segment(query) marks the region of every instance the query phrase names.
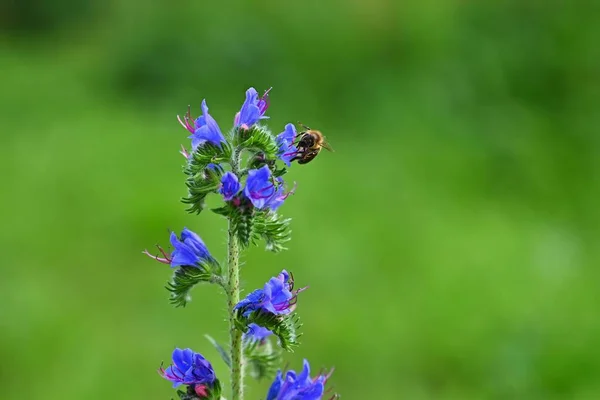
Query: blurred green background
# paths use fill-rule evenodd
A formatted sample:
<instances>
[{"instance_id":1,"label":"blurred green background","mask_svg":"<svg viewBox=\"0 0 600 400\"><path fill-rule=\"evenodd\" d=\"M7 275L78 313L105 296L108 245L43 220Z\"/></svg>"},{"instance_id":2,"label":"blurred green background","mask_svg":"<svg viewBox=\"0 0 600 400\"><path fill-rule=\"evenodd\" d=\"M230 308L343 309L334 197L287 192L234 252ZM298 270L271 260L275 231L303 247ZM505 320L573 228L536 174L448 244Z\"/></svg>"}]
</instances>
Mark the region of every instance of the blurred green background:
<instances>
[{"instance_id":1,"label":"blurred green background","mask_svg":"<svg viewBox=\"0 0 600 400\"><path fill-rule=\"evenodd\" d=\"M178 199L185 194L179 145L189 142L175 118L191 103L195 116L204 97L223 130L228 130L249 86L263 90L273 85L270 127L278 133L287 122L301 121L324 132L337 152L322 154L309 165L293 167L288 176L299 188L280 211L293 219L293 239L287 252L275 255L255 247L244 256L243 282L250 291L283 268L294 271L298 285L311 285L298 302L303 324L303 346L285 358L294 369L307 357L315 370L336 366L330 385L347 399L600 399L599 199L600 9L585 2L353 1L160 1L147 3L135 1L9 0L0 4L0 167L4 184L0 201L2 257L0 287L0 390L2 399L169 399L175 392L154 372L175 346L190 347L205 354L226 382L226 369L203 335L226 341L225 302L215 287L199 287L187 309L173 309L163 288L172 271L140 254L157 243L168 244L168 230L188 226L201 234L216 257L225 257L225 222L214 215L189 216ZM248 399L263 399L269 384L248 381Z\"/></svg>"}]
</instances>

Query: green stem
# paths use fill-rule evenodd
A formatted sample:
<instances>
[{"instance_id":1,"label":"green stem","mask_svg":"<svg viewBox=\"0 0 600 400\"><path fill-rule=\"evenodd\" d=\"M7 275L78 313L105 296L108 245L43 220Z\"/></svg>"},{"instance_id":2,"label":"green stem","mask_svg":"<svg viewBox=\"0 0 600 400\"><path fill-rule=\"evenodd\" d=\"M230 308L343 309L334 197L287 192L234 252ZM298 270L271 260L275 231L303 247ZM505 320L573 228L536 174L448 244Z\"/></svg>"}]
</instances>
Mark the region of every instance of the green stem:
<instances>
[{"instance_id":1,"label":"green stem","mask_svg":"<svg viewBox=\"0 0 600 400\"><path fill-rule=\"evenodd\" d=\"M240 300L239 257L239 244L232 225L231 221L229 221L228 230L229 235L228 240L228 288L227 292L229 319L231 359L231 378L232 400L243 400L243 363L242 338L242 332L235 326L235 320L234 307ZM231 166L234 173L238 173L239 159L239 152L236 148L233 153Z\"/></svg>"}]
</instances>

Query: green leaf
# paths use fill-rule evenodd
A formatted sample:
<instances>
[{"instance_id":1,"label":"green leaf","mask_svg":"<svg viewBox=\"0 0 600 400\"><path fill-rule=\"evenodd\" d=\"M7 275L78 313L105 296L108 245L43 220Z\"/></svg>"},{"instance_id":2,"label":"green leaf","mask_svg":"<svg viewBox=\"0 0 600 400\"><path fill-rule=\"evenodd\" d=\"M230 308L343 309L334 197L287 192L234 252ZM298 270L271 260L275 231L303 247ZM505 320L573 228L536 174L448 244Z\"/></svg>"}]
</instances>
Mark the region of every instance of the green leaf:
<instances>
[{"instance_id":1,"label":"green leaf","mask_svg":"<svg viewBox=\"0 0 600 400\"><path fill-rule=\"evenodd\" d=\"M213 345L220 355L223 360L230 369L231 367L231 360L229 354L215 339L208 335L205 335L205 338Z\"/></svg>"},{"instance_id":2,"label":"green leaf","mask_svg":"<svg viewBox=\"0 0 600 400\"><path fill-rule=\"evenodd\" d=\"M234 144L238 149L250 151L258 153L259 152L263 153L266 161L271 160L276 160L279 151L279 147L274 137L266 127L255 125L248 130L237 128L234 132Z\"/></svg>"},{"instance_id":3,"label":"green leaf","mask_svg":"<svg viewBox=\"0 0 600 400\"><path fill-rule=\"evenodd\" d=\"M233 232L237 237L241 247L244 248L248 247L253 238L254 216L255 212L252 205L248 199L240 198L241 205L235 207L230 203L226 203L224 206L210 210L217 214L221 215L229 219Z\"/></svg>"},{"instance_id":4,"label":"green leaf","mask_svg":"<svg viewBox=\"0 0 600 400\"><path fill-rule=\"evenodd\" d=\"M230 204L212 211L229 218L233 232L237 236L240 246L244 248L248 247L252 239L254 220L254 210L249 200L243 198L241 206L235 207Z\"/></svg>"},{"instance_id":5,"label":"green leaf","mask_svg":"<svg viewBox=\"0 0 600 400\"><path fill-rule=\"evenodd\" d=\"M270 251L277 252L285 249L284 244L290 240L291 233L290 224L291 219L281 217L275 212L268 210L260 210L252 207L251 203L246 199L242 199L242 203L237 208L228 203L221 207L212 209L212 211L229 219L233 230L243 248L248 247L250 243L255 244L260 240L264 240L266 244L266 249Z\"/></svg>"},{"instance_id":6,"label":"green leaf","mask_svg":"<svg viewBox=\"0 0 600 400\"><path fill-rule=\"evenodd\" d=\"M206 141L205 143L197 147L197 149L191 154L184 172L189 176L195 175L204 171L210 163L217 164L229 163L232 153L232 147L227 143L221 143L219 147Z\"/></svg>"},{"instance_id":7,"label":"green leaf","mask_svg":"<svg viewBox=\"0 0 600 400\"><path fill-rule=\"evenodd\" d=\"M199 214L204 209L205 199L208 194L217 192L220 185L220 180L223 170L219 165L230 161L232 150L229 144L222 142L220 147L207 142L197 148L191 155L183 171L187 175L186 184L188 191L188 196L182 199L182 202L190 205L186 211ZM207 167L212 163L218 166L215 168L211 168Z\"/></svg>"},{"instance_id":8,"label":"green leaf","mask_svg":"<svg viewBox=\"0 0 600 400\"><path fill-rule=\"evenodd\" d=\"M255 213L253 235L253 243L259 238L264 240L266 243L266 249L270 251L277 252L286 249L283 245L290 240L291 232L289 224L292 219L280 217L277 213L267 210L262 210Z\"/></svg>"},{"instance_id":9,"label":"green leaf","mask_svg":"<svg viewBox=\"0 0 600 400\"><path fill-rule=\"evenodd\" d=\"M236 326L245 333L249 324L254 323L267 329L271 330L278 339L278 343L281 348L291 352L299 344L298 339L300 335L296 332L301 326L298 315L294 313L286 315L277 315L259 310L254 311L247 317L243 317L243 310L239 309L237 311Z\"/></svg>"},{"instance_id":10,"label":"green leaf","mask_svg":"<svg viewBox=\"0 0 600 400\"><path fill-rule=\"evenodd\" d=\"M254 220L251 213L242 213L237 214L232 220L233 224L232 225L235 233L242 248L246 248L249 246L252 236L253 228L253 224Z\"/></svg>"},{"instance_id":11,"label":"green leaf","mask_svg":"<svg viewBox=\"0 0 600 400\"><path fill-rule=\"evenodd\" d=\"M191 204L187 209L188 212L198 214L204 209L205 199L208 194L217 192L220 186L220 182L221 174L220 170L214 170L210 168L207 168L193 175L189 175L186 181L186 185L188 188L188 196L180 200L185 204Z\"/></svg>"},{"instance_id":12,"label":"green leaf","mask_svg":"<svg viewBox=\"0 0 600 400\"><path fill-rule=\"evenodd\" d=\"M229 217L234 210L233 209L228 202L224 206L217 208L211 209L211 211L217 214L225 217Z\"/></svg>"},{"instance_id":13,"label":"green leaf","mask_svg":"<svg viewBox=\"0 0 600 400\"><path fill-rule=\"evenodd\" d=\"M283 167L281 168L277 168L276 166L273 168L271 168L272 173L275 178L280 177L286 174L287 172L287 168Z\"/></svg>"},{"instance_id":14,"label":"green leaf","mask_svg":"<svg viewBox=\"0 0 600 400\"><path fill-rule=\"evenodd\" d=\"M171 280L166 287L169 292L171 292L170 298L170 302L177 307L185 307L191 298L189 293L193 287L202 282L213 283L221 283L221 273L219 264L215 262L210 264L203 264L198 267L188 266L182 266L176 269Z\"/></svg>"},{"instance_id":15,"label":"green leaf","mask_svg":"<svg viewBox=\"0 0 600 400\"><path fill-rule=\"evenodd\" d=\"M256 341L251 342L247 341L244 344L244 355L248 368L249 375L256 380L260 380L264 378L272 379L281 363L281 351L275 349L271 346L271 342L267 339L262 342Z\"/></svg>"}]
</instances>

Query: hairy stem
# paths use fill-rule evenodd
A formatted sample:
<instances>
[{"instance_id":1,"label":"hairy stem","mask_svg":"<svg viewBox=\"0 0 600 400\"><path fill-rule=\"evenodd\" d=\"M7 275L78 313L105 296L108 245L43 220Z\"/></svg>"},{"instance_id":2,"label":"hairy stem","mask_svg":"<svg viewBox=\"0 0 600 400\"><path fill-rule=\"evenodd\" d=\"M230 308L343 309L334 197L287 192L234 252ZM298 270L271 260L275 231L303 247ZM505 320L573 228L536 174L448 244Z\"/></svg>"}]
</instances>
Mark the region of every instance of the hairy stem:
<instances>
[{"instance_id":1,"label":"hairy stem","mask_svg":"<svg viewBox=\"0 0 600 400\"><path fill-rule=\"evenodd\" d=\"M240 299L239 258L239 245L231 221L229 221L228 230L228 269L227 290L229 318L231 361L231 378L232 400L243 400L243 364L242 339L242 333L235 325L235 320L234 308ZM233 153L231 166L234 173L237 173L239 162L239 152L236 148Z\"/></svg>"}]
</instances>

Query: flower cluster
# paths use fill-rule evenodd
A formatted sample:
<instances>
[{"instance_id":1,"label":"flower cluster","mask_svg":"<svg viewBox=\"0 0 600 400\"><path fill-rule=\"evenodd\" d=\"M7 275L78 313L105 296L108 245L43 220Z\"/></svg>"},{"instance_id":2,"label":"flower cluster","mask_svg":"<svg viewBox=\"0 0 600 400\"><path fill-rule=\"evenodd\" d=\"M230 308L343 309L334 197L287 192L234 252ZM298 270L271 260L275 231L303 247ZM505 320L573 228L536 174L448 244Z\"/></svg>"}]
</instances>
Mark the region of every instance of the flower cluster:
<instances>
[{"instance_id":1,"label":"flower cluster","mask_svg":"<svg viewBox=\"0 0 600 400\"><path fill-rule=\"evenodd\" d=\"M175 250L169 255L164 251L162 247L157 246L163 257L151 255L146 249L144 252L145 254L164 264L169 264L172 268L180 266L198 266L202 264L216 262L210 254L206 246L200 237L191 230L184 228L179 239L175 233L171 231L170 240L171 244Z\"/></svg>"},{"instance_id":2,"label":"flower cluster","mask_svg":"<svg viewBox=\"0 0 600 400\"><path fill-rule=\"evenodd\" d=\"M294 277L286 270L271 278L259 289L254 290L235 305L231 299L239 299L239 251L259 240L265 240L267 250L280 251L290 235L289 220L278 216L278 210L295 189L287 190L283 176L307 146L298 136L295 126L289 122L278 135L273 135L261 122L268 118L270 88L261 97L254 88L249 88L241 108L235 115L231 129L224 135L216 120L210 115L206 100L201 103L201 115L194 119L189 108L183 118L178 117L179 122L189 133L190 145L182 147L181 153L186 157L185 173L188 195L181 201L190 205L188 212L199 213L204 209L206 196L218 194L224 205L211 210L227 219L229 230L227 268L222 268L199 235L186 227L179 234L171 231L169 240L172 248L169 252L158 246L159 255L154 255L145 250L146 255L174 269L172 280L167 284L172 303L178 306L185 306L189 302L191 289L201 282L220 285L227 295L230 326L230 353L214 339L207 337L231 369L231 400L238 400L243 395L242 369L248 369L248 375L256 379L273 378L266 400L320 400L324 395L326 382L330 375L320 374L311 379L309 364L305 359L301 373L293 371L275 373L281 362L281 352L297 346L299 319L295 312L298 294L307 288L294 289ZM184 386L186 391L178 391L179 398L188 400L209 399L221 399L221 387L211 363L200 354L188 349L177 348L173 351L171 364L166 368L160 368L159 373L177 388ZM270 342L272 337L276 338L281 351Z\"/></svg>"},{"instance_id":3,"label":"flower cluster","mask_svg":"<svg viewBox=\"0 0 600 400\"><path fill-rule=\"evenodd\" d=\"M305 288L293 291L293 279L290 278L290 274L284 269L277 277L273 277L264 285L263 289L258 289L252 292L235 306L233 310L240 310L242 315L245 317L249 316L253 311L257 311L277 315L285 315L290 313L295 309L297 294L307 288Z\"/></svg>"},{"instance_id":4,"label":"flower cluster","mask_svg":"<svg viewBox=\"0 0 600 400\"><path fill-rule=\"evenodd\" d=\"M194 352L188 348L183 350L176 347L172 355L173 364L165 369L161 368L160 372L163 377L173 382L173 387L177 387L183 384L188 385L212 385L216 379L214 371L211 364L200 354Z\"/></svg>"},{"instance_id":5,"label":"flower cluster","mask_svg":"<svg viewBox=\"0 0 600 400\"><path fill-rule=\"evenodd\" d=\"M198 147L207 142L219 146L226 141L216 121L208 112L208 107L204 99L201 104L202 114L196 120L192 121L189 108L183 122L178 116L179 123L192 134L189 138L192 139L192 150L196 150Z\"/></svg>"},{"instance_id":6,"label":"flower cluster","mask_svg":"<svg viewBox=\"0 0 600 400\"><path fill-rule=\"evenodd\" d=\"M259 99L258 92L253 88L249 88L246 92L246 99L242 106L241 110L236 115L234 119L234 126L244 128L242 129L247 129L256 124L259 120L269 118L263 114L265 114L269 106L269 101L268 94L271 89L268 89Z\"/></svg>"},{"instance_id":7,"label":"flower cluster","mask_svg":"<svg viewBox=\"0 0 600 400\"><path fill-rule=\"evenodd\" d=\"M172 358L172 364L168 367L158 369L161 376L173 383L174 389L182 385L187 385L199 398L212 398L214 394L218 398L220 390L220 385L215 375L212 365L200 354L195 352L188 348L184 350L177 348L173 351Z\"/></svg>"},{"instance_id":8,"label":"flower cluster","mask_svg":"<svg viewBox=\"0 0 600 400\"><path fill-rule=\"evenodd\" d=\"M299 375L293 370L289 371L283 376L281 371L278 371L277 375L268 392L266 400L317 400L321 399L325 391L325 384L331 373L327 375L319 375L314 378L310 378L310 367L308 361L304 360L303 365L303 369Z\"/></svg>"},{"instance_id":9,"label":"flower cluster","mask_svg":"<svg viewBox=\"0 0 600 400\"><path fill-rule=\"evenodd\" d=\"M297 154L298 150L294 143L296 142L297 133L296 129L294 125L289 123L285 126L285 130L276 137L276 140L279 148L278 155L281 160L289 167L291 165L291 161Z\"/></svg>"},{"instance_id":10,"label":"flower cluster","mask_svg":"<svg viewBox=\"0 0 600 400\"><path fill-rule=\"evenodd\" d=\"M284 183L282 177L274 178L271 171L266 164L262 168L249 170L245 186L243 190L238 178L234 173L227 172L222 176L219 191L225 201L234 201L238 206L242 199L248 199L256 209L269 209L273 211L277 210L294 190L285 193Z\"/></svg>"}]
</instances>

